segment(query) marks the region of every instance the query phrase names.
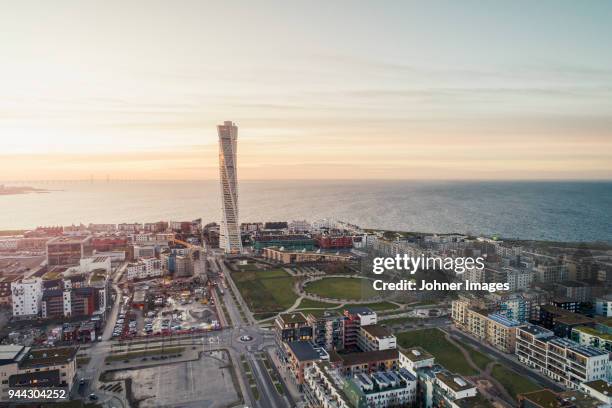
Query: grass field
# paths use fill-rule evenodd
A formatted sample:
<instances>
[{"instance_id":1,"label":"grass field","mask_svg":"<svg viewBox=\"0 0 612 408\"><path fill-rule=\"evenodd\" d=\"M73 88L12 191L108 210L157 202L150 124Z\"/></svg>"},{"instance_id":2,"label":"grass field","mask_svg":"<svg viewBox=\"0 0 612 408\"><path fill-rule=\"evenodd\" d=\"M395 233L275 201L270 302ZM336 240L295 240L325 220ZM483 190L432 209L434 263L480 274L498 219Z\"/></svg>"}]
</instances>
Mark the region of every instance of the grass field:
<instances>
[{"instance_id":1,"label":"grass field","mask_svg":"<svg viewBox=\"0 0 612 408\"><path fill-rule=\"evenodd\" d=\"M300 310L302 308L308 309L313 308L333 308L339 306L339 304L317 301L305 298L303 298L299 306Z\"/></svg>"},{"instance_id":2,"label":"grass field","mask_svg":"<svg viewBox=\"0 0 612 408\"><path fill-rule=\"evenodd\" d=\"M530 380L503 366L496 364L491 373L494 378L499 381L506 390L516 399L517 394L529 392L542 388Z\"/></svg>"},{"instance_id":3,"label":"grass field","mask_svg":"<svg viewBox=\"0 0 612 408\"><path fill-rule=\"evenodd\" d=\"M306 285L305 290L310 293L325 297L334 299L359 300L367 299L377 296L378 292L374 290L370 281L358 278L349 278L331 277L312 282Z\"/></svg>"},{"instance_id":4,"label":"grass field","mask_svg":"<svg viewBox=\"0 0 612 408\"><path fill-rule=\"evenodd\" d=\"M110 362L114 361L127 360L134 358L139 358L151 356L159 356L171 354L178 354L182 353L185 349L185 347L167 347L165 348L160 348L152 349L141 351L137 351L124 353L114 354L105 357L105 362Z\"/></svg>"},{"instance_id":5,"label":"grass field","mask_svg":"<svg viewBox=\"0 0 612 408\"><path fill-rule=\"evenodd\" d=\"M468 363L459 349L444 338L444 333L437 329L426 329L400 333L397 334L398 345L405 347L419 346L435 356L436 362L440 364L452 372L469 376L478 374Z\"/></svg>"},{"instance_id":6,"label":"grass field","mask_svg":"<svg viewBox=\"0 0 612 408\"><path fill-rule=\"evenodd\" d=\"M358 307L367 307L377 312L388 311L398 308L395 304L387 302L372 302L374 303L360 304L347 304L343 307L345 308Z\"/></svg>"},{"instance_id":7,"label":"grass field","mask_svg":"<svg viewBox=\"0 0 612 408\"><path fill-rule=\"evenodd\" d=\"M485 370L486 366L491 362L493 361L493 360L484 354L478 351L474 348L470 346L466 345L463 345L465 349L469 352L471 357L473 361L481 370Z\"/></svg>"},{"instance_id":8,"label":"grass field","mask_svg":"<svg viewBox=\"0 0 612 408\"><path fill-rule=\"evenodd\" d=\"M294 278L282 269L276 269L265 271L256 271L236 272L232 273L232 277L242 296L253 313L260 313L281 312L293 305L297 298L293 290Z\"/></svg>"}]
</instances>

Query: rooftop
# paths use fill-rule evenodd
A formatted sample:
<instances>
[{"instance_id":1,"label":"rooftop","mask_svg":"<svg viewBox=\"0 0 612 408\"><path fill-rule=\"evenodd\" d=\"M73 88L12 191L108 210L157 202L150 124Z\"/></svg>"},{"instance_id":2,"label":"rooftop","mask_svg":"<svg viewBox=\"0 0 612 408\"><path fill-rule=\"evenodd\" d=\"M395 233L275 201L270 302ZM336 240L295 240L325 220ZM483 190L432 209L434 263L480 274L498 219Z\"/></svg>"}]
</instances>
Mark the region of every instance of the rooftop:
<instances>
[{"instance_id":1,"label":"rooftop","mask_svg":"<svg viewBox=\"0 0 612 408\"><path fill-rule=\"evenodd\" d=\"M78 244L83 243L87 241L92 237L88 235L86 236L59 236L52 239L47 243L48 245L55 244Z\"/></svg>"},{"instance_id":2,"label":"rooftop","mask_svg":"<svg viewBox=\"0 0 612 408\"><path fill-rule=\"evenodd\" d=\"M468 381L459 375L454 375L450 373L446 372L441 372L436 374L436 378L442 382L454 391L457 392L464 391L476 387L472 383Z\"/></svg>"},{"instance_id":3,"label":"rooftop","mask_svg":"<svg viewBox=\"0 0 612 408\"><path fill-rule=\"evenodd\" d=\"M363 306L354 306L356 307L351 307L346 309L350 314L369 315L374 313L375 312L371 309L367 307Z\"/></svg>"},{"instance_id":4,"label":"rooftop","mask_svg":"<svg viewBox=\"0 0 612 408\"><path fill-rule=\"evenodd\" d=\"M342 361L343 365L350 366L375 362L382 361L394 360L398 359L399 353L398 349L389 349L387 350L379 350L364 352L342 353L342 354L334 352L333 357L336 361Z\"/></svg>"},{"instance_id":5,"label":"rooftop","mask_svg":"<svg viewBox=\"0 0 612 408\"><path fill-rule=\"evenodd\" d=\"M295 313L289 313L281 314L277 317L285 324L302 323L306 323L306 317L301 312L297 312Z\"/></svg>"},{"instance_id":6,"label":"rooftop","mask_svg":"<svg viewBox=\"0 0 612 408\"><path fill-rule=\"evenodd\" d=\"M574 341L564 338L560 338L556 337L549 340L548 342L555 345L569 349L584 356L591 357L599 356L604 355L608 355L609 353L603 350L597 349L593 347L580 345L580 344Z\"/></svg>"},{"instance_id":7,"label":"rooftop","mask_svg":"<svg viewBox=\"0 0 612 408\"><path fill-rule=\"evenodd\" d=\"M73 347L64 347L60 348L54 348L31 350L22 360L20 366L21 368L25 368L45 366L50 366L60 364L64 364L74 359L78 349Z\"/></svg>"},{"instance_id":8,"label":"rooftop","mask_svg":"<svg viewBox=\"0 0 612 408\"><path fill-rule=\"evenodd\" d=\"M20 356L21 356L29 351L29 347L18 345L0 345L0 365L9 364L18 360Z\"/></svg>"},{"instance_id":9,"label":"rooftop","mask_svg":"<svg viewBox=\"0 0 612 408\"><path fill-rule=\"evenodd\" d=\"M521 326L520 330L524 331L534 336L543 336L550 337L554 336L554 333L550 330L544 328L540 326L534 325L527 325L522 327Z\"/></svg>"},{"instance_id":10,"label":"rooftop","mask_svg":"<svg viewBox=\"0 0 612 408\"><path fill-rule=\"evenodd\" d=\"M296 341L288 342L287 345L295 356L299 361L309 361L325 359L327 358L327 353L323 349L316 347L310 342Z\"/></svg>"},{"instance_id":11,"label":"rooftop","mask_svg":"<svg viewBox=\"0 0 612 408\"><path fill-rule=\"evenodd\" d=\"M517 321L509 318L501 314L498 313L488 314L489 319L490 319L507 327L516 327L521 325L522 324Z\"/></svg>"},{"instance_id":12,"label":"rooftop","mask_svg":"<svg viewBox=\"0 0 612 408\"><path fill-rule=\"evenodd\" d=\"M402 352L410 361L415 362L426 360L435 358L429 353L421 347L412 347L405 349L401 349Z\"/></svg>"},{"instance_id":13,"label":"rooftop","mask_svg":"<svg viewBox=\"0 0 612 408\"><path fill-rule=\"evenodd\" d=\"M570 325L592 323L593 319L581 314L577 313L570 312L552 305L545 305L541 306L541 310L543 310L554 315L555 315L555 321L566 324Z\"/></svg>"},{"instance_id":14,"label":"rooftop","mask_svg":"<svg viewBox=\"0 0 612 408\"><path fill-rule=\"evenodd\" d=\"M594 389L594 390L606 395L612 395L612 384L600 379L601 380L597 380L583 383L583 385L588 387Z\"/></svg>"},{"instance_id":15,"label":"rooftop","mask_svg":"<svg viewBox=\"0 0 612 408\"><path fill-rule=\"evenodd\" d=\"M361 326L361 329L368 333L369 334L374 337L380 338L393 337L391 330L383 326L377 324L373 325Z\"/></svg>"}]
</instances>

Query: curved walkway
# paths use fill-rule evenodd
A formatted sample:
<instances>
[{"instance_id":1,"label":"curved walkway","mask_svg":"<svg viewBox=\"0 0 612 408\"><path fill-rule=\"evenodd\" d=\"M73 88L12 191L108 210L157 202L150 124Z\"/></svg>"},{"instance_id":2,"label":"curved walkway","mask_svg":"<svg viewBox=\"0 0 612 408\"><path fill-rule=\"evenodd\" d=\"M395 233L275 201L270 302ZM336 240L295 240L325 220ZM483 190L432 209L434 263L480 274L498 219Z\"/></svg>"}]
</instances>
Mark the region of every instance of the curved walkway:
<instances>
[{"instance_id":1,"label":"curved walkway","mask_svg":"<svg viewBox=\"0 0 612 408\"><path fill-rule=\"evenodd\" d=\"M384 298L380 296L360 300L354 299L350 299L328 298L306 292L304 286L309 283L328 278L362 279L368 280L372 280L374 279L357 275L326 275L324 276L320 276L310 277L306 279L297 281L294 286L294 290L298 296L312 300L338 304L342 303L363 304L384 301Z\"/></svg>"},{"instance_id":2,"label":"curved walkway","mask_svg":"<svg viewBox=\"0 0 612 408\"><path fill-rule=\"evenodd\" d=\"M489 396L497 400L497 402L501 403L508 407L514 407L515 400L507 391L491 374L492 368L498 362L494 361L488 363L484 371L474 363L470 354L461 344L457 342L447 333L445 333L445 339L458 348L470 366L480 374L474 377L480 377L490 382L496 389L502 395L503 399L489 393Z\"/></svg>"}]
</instances>

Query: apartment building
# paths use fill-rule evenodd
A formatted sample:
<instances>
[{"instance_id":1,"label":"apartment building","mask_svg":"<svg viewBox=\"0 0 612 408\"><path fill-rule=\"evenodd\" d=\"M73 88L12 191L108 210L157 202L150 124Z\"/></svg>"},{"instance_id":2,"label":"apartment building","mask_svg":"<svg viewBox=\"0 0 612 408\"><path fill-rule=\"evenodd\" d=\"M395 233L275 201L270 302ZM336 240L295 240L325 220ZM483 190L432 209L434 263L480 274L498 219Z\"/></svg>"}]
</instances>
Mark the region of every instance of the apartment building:
<instances>
[{"instance_id":1,"label":"apartment building","mask_svg":"<svg viewBox=\"0 0 612 408\"><path fill-rule=\"evenodd\" d=\"M335 367L339 368L344 375L348 376L360 373L369 373L384 370L397 370L399 367L399 351L396 349L388 349L388 350L360 352L340 353L333 351L330 352L330 361Z\"/></svg>"},{"instance_id":2,"label":"apartment building","mask_svg":"<svg viewBox=\"0 0 612 408\"><path fill-rule=\"evenodd\" d=\"M516 340L516 329L522 325L522 324L499 313L490 313L484 310L469 308L468 304L464 301L453 301L452 312L452 316L458 328L504 352L509 353L514 353Z\"/></svg>"},{"instance_id":3,"label":"apartment building","mask_svg":"<svg viewBox=\"0 0 612 408\"><path fill-rule=\"evenodd\" d=\"M417 382L415 377L405 369L383 371L367 374L358 374L346 380L344 387L345 393L351 402L353 407L363 408L370 407L394 407L409 406L415 403L417 395L416 390L417 386Z\"/></svg>"},{"instance_id":4,"label":"apartment building","mask_svg":"<svg viewBox=\"0 0 612 408\"><path fill-rule=\"evenodd\" d=\"M128 264L127 269L127 274L126 276L128 280L145 279L154 277L158 277L163 276L162 261L156 258L145 258L147 259L142 259L134 263Z\"/></svg>"},{"instance_id":5,"label":"apartment building","mask_svg":"<svg viewBox=\"0 0 612 408\"><path fill-rule=\"evenodd\" d=\"M360 335L358 341L359 348L363 351L370 351L394 349L397 347L397 343L396 338L393 334L390 329L377 324L371 325L361 326L360 331Z\"/></svg>"},{"instance_id":6,"label":"apartment building","mask_svg":"<svg viewBox=\"0 0 612 408\"><path fill-rule=\"evenodd\" d=\"M579 388L581 383L607 378L609 366L609 353L589 346L583 346L569 339L556 337L553 332L542 327L533 325L529 325L517 328L516 354L520 362L538 370L549 377L564 384L568 388L574 389Z\"/></svg>"},{"instance_id":7,"label":"apartment building","mask_svg":"<svg viewBox=\"0 0 612 408\"><path fill-rule=\"evenodd\" d=\"M13 312L13 316L17 318L34 317L38 315L40 311L43 290L42 279L37 277L11 282L11 290L12 296L11 300Z\"/></svg>"},{"instance_id":8,"label":"apartment building","mask_svg":"<svg viewBox=\"0 0 612 408\"><path fill-rule=\"evenodd\" d=\"M49 348L35 350L29 347L18 345L0 345L0 401L9 401L8 389L17 390L21 388L25 389L34 387L38 384L43 384L47 387L63 388L68 394L76 376L76 360L77 348L66 347L62 348Z\"/></svg>"},{"instance_id":9,"label":"apartment building","mask_svg":"<svg viewBox=\"0 0 612 408\"><path fill-rule=\"evenodd\" d=\"M595 314L606 317L612 317L612 294L608 294L603 296L595 298L594 304L595 308Z\"/></svg>"},{"instance_id":10,"label":"apartment building","mask_svg":"<svg viewBox=\"0 0 612 408\"><path fill-rule=\"evenodd\" d=\"M78 265L81 258L83 258L91 255L93 250L91 243L92 236L60 236L50 240L46 243L47 255L47 262L49 266L68 265Z\"/></svg>"},{"instance_id":11,"label":"apartment building","mask_svg":"<svg viewBox=\"0 0 612 408\"><path fill-rule=\"evenodd\" d=\"M304 341L311 341L313 338L313 329L305 316L301 312L294 313L280 314L275 320L276 343L280 346L285 342Z\"/></svg>"},{"instance_id":12,"label":"apartment building","mask_svg":"<svg viewBox=\"0 0 612 408\"><path fill-rule=\"evenodd\" d=\"M361 329L363 327L377 324L377 314L369 308L365 307L353 307L344 311L345 320L344 321L344 343L343 345L345 349L354 350L360 348L359 340L362 334Z\"/></svg>"},{"instance_id":13,"label":"apartment building","mask_svg":"<svg viewBox=\"0 0 612 408\"><path fill-rule=\"evenodd\" d=\"M305 377L305 369L320 361L329 361L329 355L323 348L315 346L313 343L306 341L291 341L284 343L285 351L285 362L292 374L292 378L296 384L300 389L304 383Z\"/></svg>"},{"instance_id":14,"label":"apartment building","mask_svg":"<svg viewBox=\"0 0 612 408\"><path fill-rule=\"evenodd\" d=\"M475 385L460 375L455 375L445 371L435 374L435 385L433 395L433 402L435 407L444 407L448 405L452 407L458 405L452 404L456 401L476 397L477 393L477 390Z\"/></svg>"},{"instance_id":15,"label":"apartment building","mask_svg":"<svg viewBox=\"0 0 612 408\"><path fill-rule=\"evenodd\" d=\"M307 322L313 329L313 341L315 344L328 350L342 348L343 338L343 317L340 313L334 312L325 312L323 316L316 316L310 313L307 317Z\"/></svg>"},{"instance_id":16,"label":"apartment building","mask_svg":"<svg viewBox=\"0 0 612 408\"><path fill-rule=\"evenodd\" d=\"M429 353L420 347L413 347L406 349L399 349L399 366L406 369L414 375L417 375L417 370L433 366L435 360L433 356Z\"/></svg>"},{"instance_id":17,"label":"apartment building","mask_svg":"<svg viewBox=\"0 0 612 408\"><path fill-rule=\"evenodd\" d=\"M582 345L588 346L612 353L612 328L607 324L600 323L602 324L597 324L593 327L587 326L580 326L572 328L570 339Z\"/></svg>"},{"instance_id":18,"label":"apartment building","mask_svg":"<svg viewBox=\"0 0 612 408\"><path fill-rule=\"evenodd\" d=\"M318 362L305 369L304 394L309 405L324 408L354 408L344 392L343 387L345 381L343 376L327 362Z\"/></svg>"}]
</instances>

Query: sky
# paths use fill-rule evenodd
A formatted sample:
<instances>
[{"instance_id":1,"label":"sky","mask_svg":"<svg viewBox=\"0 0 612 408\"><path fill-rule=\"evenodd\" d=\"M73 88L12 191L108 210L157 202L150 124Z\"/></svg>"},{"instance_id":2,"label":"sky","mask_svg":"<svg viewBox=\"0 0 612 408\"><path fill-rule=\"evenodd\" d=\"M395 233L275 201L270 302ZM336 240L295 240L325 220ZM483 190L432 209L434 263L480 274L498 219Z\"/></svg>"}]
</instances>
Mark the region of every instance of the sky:
<instances>
[{"instance_id":1,"label":"sky","mask_svg":"<svg viewBox=\"0 0 612 408\"><path fill-rule=\"evenodd\" d=\"M95 179L217 179L218 175L217 124L230 119L239 125L239 179L612 179L612 2L540 1L487 2L483 1L185 1L0 1L0 180Z\"/></svg>"}]
</instances>

